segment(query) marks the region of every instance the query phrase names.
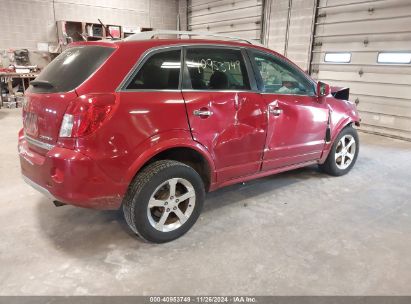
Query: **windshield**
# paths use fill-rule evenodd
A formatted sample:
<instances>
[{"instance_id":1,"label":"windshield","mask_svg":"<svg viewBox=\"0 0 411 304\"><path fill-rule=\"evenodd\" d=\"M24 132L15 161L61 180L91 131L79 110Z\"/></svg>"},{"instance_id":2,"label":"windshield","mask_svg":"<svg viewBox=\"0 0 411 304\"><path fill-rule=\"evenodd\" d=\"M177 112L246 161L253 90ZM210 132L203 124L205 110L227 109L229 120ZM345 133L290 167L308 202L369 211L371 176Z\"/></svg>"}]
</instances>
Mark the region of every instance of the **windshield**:
<instances>
[{"instance_id":1,"label":"windshield","mask_svg":"<svg viewBox=\"0 0 411 304\"><path fill-rule=\"evenodd\" d=\"M78 46L67 49L54 59L40 74L35 80L31 82L32 86L32 92L37 93L48 92L67 92L73 90L87 79L93 72L97 70L115 49L114 48L92 45L87 46Z\"/></svg>"}]
</instances>

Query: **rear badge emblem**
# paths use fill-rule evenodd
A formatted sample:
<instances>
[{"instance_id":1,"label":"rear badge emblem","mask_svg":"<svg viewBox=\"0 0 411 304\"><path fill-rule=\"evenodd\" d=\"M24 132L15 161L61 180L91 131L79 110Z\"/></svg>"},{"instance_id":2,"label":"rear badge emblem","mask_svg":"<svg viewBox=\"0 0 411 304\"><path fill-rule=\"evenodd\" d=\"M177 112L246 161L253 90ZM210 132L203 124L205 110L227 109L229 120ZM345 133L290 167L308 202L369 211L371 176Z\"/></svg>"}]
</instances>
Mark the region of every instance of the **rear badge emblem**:
<instances>
[{"instance_id":1,"label":"rear badge emblem","mask_svg":"<svg viewBox=\"0 0 411 304\"><path fill-rule=\"evenodd\" d=\"M49 141L52 141L52 138L48 136L43 135L39 135L39 138Z\"/></svg>"}]
</instances>

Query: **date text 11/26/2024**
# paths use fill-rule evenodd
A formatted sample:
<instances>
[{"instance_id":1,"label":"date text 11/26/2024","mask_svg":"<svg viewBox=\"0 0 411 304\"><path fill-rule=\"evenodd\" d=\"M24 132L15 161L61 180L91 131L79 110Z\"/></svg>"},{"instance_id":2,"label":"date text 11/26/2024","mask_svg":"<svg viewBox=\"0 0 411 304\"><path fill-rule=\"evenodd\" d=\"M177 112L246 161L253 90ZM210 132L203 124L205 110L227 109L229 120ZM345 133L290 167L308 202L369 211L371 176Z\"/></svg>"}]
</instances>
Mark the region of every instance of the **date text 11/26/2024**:
<instances>
[{"instance_id":1,"label":"date text 11/26/2024","mask_svg":"<svg viewBox=\"0 0 411 304\"><path fill-rule=\"evenodd\" d=\"M244 296L193 296L195 297L187 296L180 296L182 297L174 296L169 297L165 296L160 296L156 297L150 297L150 303L257 303L256 297Z\"/></svg>"}]
</instances>

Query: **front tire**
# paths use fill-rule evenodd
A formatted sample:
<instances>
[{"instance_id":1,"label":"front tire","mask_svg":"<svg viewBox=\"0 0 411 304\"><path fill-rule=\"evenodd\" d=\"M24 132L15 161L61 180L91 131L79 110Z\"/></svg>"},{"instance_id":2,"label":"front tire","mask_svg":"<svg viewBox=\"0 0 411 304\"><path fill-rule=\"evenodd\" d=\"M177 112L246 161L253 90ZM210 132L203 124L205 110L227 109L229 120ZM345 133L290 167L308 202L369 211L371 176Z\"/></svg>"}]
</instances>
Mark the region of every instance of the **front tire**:
<instances>
[{"instance_id":1,"label":"front tire","mask_svg":"<svg viewBox=\"0 0 411 304\"><path fill-rule=\"evenodd\" d=\"M190 167L180 162L169 160L161 160L153 163L144 168L136 177L132 183L123 203L123 212L127 223L131 230L147 241L157 243L164 243L178 238L187 232L194 224L198 218L202 209L205 196L204 184L198 173Z\"/></svg>"},{"instance_id":2,"label":"front tire","mask_svg":"<svg viewBox=\"0 0 411 304\"><path fill-rule=\"evenodd\" d=\"M352 126L348 126L342 130L336 139L334 143L324 164L319 165L320 169L324 172L334 176L341 176L347 174L351 170L355 163L357 159L359 151L359 139L357 131Z\"/></svg>"}]
</instances>

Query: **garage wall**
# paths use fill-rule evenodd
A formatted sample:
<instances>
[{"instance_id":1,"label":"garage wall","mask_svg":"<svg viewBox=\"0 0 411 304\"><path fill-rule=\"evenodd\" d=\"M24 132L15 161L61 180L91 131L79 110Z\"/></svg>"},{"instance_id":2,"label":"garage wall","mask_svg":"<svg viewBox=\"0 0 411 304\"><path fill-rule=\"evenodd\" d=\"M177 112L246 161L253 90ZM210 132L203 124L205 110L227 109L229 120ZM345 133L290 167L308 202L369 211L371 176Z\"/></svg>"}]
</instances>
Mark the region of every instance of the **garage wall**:
<instances>
[{"instance_id":1,"label":"garage wall","mask_svg":"<svg viewBox=\"0 0 411 304\"><path fill-rule=\"evenodd\" d=\"M317 15L312 64L312 73L314 77L335 85L350 87L351 91L351 100L359 102L358 106L362 119L362 130L411 140L411 64L389 64L377 63L378 53L386 51L411 51L411 0L385 0L363 1L341 0L320 0ZM324 62L325 52L351 52L351 61L347 63L340 63Z\"/></svg>"},{"instance_id":2,"label":"garage wall","mask_svg":"<svg viewBox=\"0 0 411 304\"><path fill-rule=\"evenodd\" d=\"M186 0L178 0L178 17L180 22L178 30L186 31L188 28L188 17L187 19L188 13L188 1Z\"/></svg>"},{"instance_id":3,"label":"garage wall","mask_svg":"<svg viewBox=\"0 0 411 304\"><path fill-rule=\"evenodd\" d=\"M57 41L55 25L55 20L60 20L98 22L96 18L101 18L102 22L125 26L151 27L161 29L176 29L178 8L178 0L103 0L105 1L94 0L0 0L0 49L19 48L27 48L35 51L38 42L48 42Z\"/></svg>"},{"instance_id":4,"label":"garage wall","mask_svg":"<svg viewBox=\"0 0 411 304\"><path fill-rule=\"evenodd\" d=\"M312 41L312 35L316 4L316 0L266 0L265 7L265 27L264 44L270 48L286 56L301 67L304 70L308 71L310 62L310 57Z\"/></svg>"},{"instance_id":5,"label":"garage wall","mask_svg":"<svg viewBox=\"0 0 411 304\"><path fill-rule=\"evenodd\" d=\"M260 41L261 37L262 15L262 7L263 0L188 0L188 29L194 31L208 31L216 33L221 33Z\"/></svg>"}]
</instances>

